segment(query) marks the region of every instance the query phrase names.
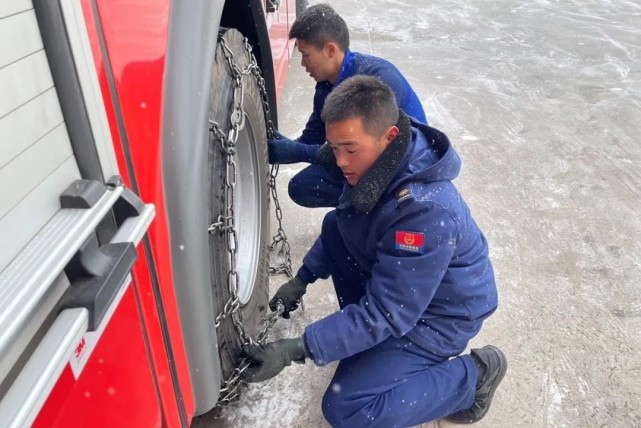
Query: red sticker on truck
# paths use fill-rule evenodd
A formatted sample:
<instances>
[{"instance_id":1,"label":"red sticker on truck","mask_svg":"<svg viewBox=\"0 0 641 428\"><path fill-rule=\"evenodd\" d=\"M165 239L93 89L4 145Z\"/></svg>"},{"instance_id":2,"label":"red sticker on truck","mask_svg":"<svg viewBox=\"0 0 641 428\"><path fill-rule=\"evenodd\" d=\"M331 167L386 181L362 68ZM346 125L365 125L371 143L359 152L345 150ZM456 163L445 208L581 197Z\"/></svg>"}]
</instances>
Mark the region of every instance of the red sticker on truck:
<instances>
[{"instance_id":1,"label":"red sticker on truck","mask_svg":"<svg viewBox=\"0 0 641 428\"><path fill-rule=\"evenodd\" d=\"M70 366L75 379L78 379L90 357L104 331L120 302L125 292L128 288L131 282L131 276L128 276L106 311L104 316L99 325L95 331L86 332L76 346L69 361Z\"/></svg>"}]
</instances>

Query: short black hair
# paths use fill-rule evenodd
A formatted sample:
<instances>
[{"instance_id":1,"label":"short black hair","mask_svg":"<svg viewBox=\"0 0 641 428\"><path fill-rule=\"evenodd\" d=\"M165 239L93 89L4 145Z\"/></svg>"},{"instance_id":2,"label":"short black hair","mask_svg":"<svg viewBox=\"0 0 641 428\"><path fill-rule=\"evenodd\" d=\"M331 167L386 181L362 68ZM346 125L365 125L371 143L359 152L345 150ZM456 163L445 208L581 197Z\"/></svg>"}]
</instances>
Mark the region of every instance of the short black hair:
<instances>
[{"instance_id":1,"label":"short black hair","mask_svg":"<svg viewBox=\"0 0 641 428\"><path fill-rule=\"evenodd\" d=\"M348 27L343 18L339 16L329 4L323 3L310 6L297 17L290 30L289 35L289 39L299 39L311 44L321 50L328 42L332 41L336 43L343 52L348 51L350 42Z\"/></svg>"},{"instance_id":2,"label":"short black hair","mask_svg":"<svg viewBox=\"0 0 641 428\"><path fill-rule=\"evenodd\" d=\"M329 94L325 102L321 115L322 120L326 123L333 123L359 116L363 121L364 130L369 134L375 137L379 137L390 127L396 124L399 118L399 111L395 97L391 88L376 77L364 75L357 75L347 79Z\"/></svg>"}]
</instances>

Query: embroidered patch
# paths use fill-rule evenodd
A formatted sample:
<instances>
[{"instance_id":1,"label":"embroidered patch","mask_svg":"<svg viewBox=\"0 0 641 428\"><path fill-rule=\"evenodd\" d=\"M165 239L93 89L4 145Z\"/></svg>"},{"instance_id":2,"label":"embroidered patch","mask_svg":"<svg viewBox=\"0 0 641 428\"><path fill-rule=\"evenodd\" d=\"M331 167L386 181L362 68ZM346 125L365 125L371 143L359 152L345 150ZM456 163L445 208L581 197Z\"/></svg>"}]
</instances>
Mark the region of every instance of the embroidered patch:
<instances>
[{"instance_id":1,"label":"embroidered patch","mask_svg":"<svg viewBox=\"0 0 641 428\"><path fill-rule=\"evenodd\" d=\"M424 233L403 231L396 231L395 236L395 249L413 252L422 254L424 251L425 237Z\"/></svg>"},{"instance_id":2,"label":"embroidered patch","mask_svg":"<svg viewBox=\"0 0 641 428\"><path fill-rule=\"evenodd\" d=\"M402 188L397 194L397 196L396 201L397 205L408 199L410 199L412 196L410 192L409 188Z\"/></svg>"}]
</instances>

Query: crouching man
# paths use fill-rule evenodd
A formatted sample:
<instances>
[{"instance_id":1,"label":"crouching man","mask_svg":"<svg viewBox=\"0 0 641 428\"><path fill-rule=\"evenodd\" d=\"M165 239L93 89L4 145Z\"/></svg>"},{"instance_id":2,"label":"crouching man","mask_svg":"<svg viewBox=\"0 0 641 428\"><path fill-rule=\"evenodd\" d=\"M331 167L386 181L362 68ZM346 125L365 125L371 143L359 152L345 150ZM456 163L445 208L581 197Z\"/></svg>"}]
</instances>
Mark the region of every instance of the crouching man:
<instances>
[{"instance_id":1,"label":"crouching man","mask_svg":"<svg viewBox=\"0 0 641 428\"><path fill-rule=\"evenodd\" d=\"M323 413L328 422L334 427L402 427L415 425L445 417L454 423L473 423L485 417L495 391L507 371L506 357L497 347L487 346L462 355L470 339L477 335L484 321L497 308L497 292L486 240L452 182L460 170L460 159L444 134L435 129L412 120L397 108L393 92L376 77L355 75L330 93L322 112L328 143L320 153L347 181L336 209L325 216L320 236L306 255L296 277L280 287L270 303L273 311L279 299L284 305L286 318L296 308L309 283L331 276L338 299L340 310L306 327L302 337L246 347L246 353L254 361L244 374L246 381L257 382L271 378L292 362L310 358L319 366L341 360L323 399Z\"/></svg>"}]
</instances>

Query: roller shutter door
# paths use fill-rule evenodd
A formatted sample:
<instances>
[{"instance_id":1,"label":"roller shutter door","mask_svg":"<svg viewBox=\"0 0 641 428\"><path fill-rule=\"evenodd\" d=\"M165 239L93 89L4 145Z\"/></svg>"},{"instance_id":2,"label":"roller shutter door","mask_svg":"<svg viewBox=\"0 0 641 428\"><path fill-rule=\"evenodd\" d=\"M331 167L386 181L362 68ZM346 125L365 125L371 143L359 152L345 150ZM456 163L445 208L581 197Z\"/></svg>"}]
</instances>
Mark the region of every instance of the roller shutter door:
<instances>
[{"instance_id":1,"label":"roller shutter door","mask_svg":"<svg viewBox=\"0 0 641 428\"><path fill-rule=\"evenodd\" d=\"M32 3L28 0L13 0L0 3L0 242L0 272L4 269L18 252L54 215L60 208L58 197L74 179L80 178L78 166L74 158L65 122L62 113Z\"/></svg>"}]
</instances>

